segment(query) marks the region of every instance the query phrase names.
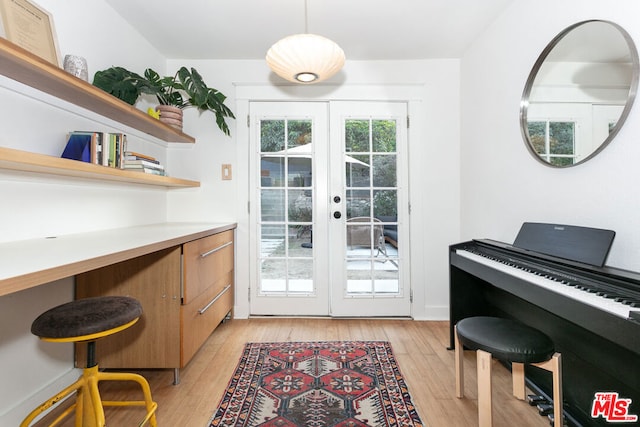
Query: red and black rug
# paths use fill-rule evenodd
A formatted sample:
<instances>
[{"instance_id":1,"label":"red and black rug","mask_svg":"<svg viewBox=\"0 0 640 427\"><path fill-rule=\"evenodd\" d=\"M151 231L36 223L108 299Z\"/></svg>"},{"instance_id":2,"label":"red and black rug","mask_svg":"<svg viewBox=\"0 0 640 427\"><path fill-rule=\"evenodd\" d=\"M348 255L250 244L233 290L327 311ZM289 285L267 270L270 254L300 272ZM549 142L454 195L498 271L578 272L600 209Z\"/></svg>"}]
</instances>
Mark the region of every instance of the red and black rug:
<instances>
[{"instance_id":1,"label":"red and black rug","mask_svg":"<svg viewBox=\"0 0 640 427\"><path fill-rule=\"evenodd\" d=\"M210 422L210 426L321 427L346 427L419 426L423 425L417 413L388 342L380 341L341 341L337 342L297 342L251 343L246 344L242 357L216 412Z\"/></svg>"}]
</instances>

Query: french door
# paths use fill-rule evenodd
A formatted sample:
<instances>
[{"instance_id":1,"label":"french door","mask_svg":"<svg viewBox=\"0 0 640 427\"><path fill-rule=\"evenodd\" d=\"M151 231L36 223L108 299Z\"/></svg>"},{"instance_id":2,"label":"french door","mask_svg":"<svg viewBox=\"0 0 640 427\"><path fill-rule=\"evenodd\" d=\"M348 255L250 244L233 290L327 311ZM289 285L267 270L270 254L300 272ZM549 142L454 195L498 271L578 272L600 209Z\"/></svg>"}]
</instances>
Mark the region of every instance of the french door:
<instances>
[{"instance_id":1,"label":"french door","mask_svg":"<svg viewBox=\"0 0 640 427\"><path fill-rule=\"evenodd\" d=\"M330 161L331 171L329 180L331 213L329 220L330 258L330 303L332 316L410 316L410 288L403 272L408 272L408 234L404 227L408 223L407 148L407 109L405 103L359 102L337 102L330 105Z\"/></svg>"},{"instance_id":2,"label":"french door","mask_svg":"<svg viewBox=\"0 0 640 427\"><path fill-rule=\"evenodd\" d=\"M410 293L405 275L408 252L407 232L406 167L406 103L336 102L251 102L250 107L250 182L252 197L250 202L251 228L251 271L250 312L255 315L410 316Z\"/></svg>"}]
</instances>

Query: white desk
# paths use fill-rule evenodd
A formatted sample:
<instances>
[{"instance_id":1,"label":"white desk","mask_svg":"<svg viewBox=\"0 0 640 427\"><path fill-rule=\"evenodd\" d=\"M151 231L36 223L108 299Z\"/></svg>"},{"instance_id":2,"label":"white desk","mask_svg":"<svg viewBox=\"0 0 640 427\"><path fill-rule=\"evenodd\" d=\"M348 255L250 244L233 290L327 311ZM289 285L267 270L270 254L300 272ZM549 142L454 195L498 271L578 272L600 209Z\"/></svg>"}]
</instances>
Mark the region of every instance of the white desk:
<instances>
[{"instance_id":1,"label":"white desk","mask_svg":"<svg viewBox=\"0 0 640 427\"><path fill-rule=\"evenodd\" d=\"M49 238L29 239L29 240L0 243L0 296L8 294L116 263L231 229L236 227L236 223L162 223L156 224L66 235Z\"/></svg>"}]
</instances>

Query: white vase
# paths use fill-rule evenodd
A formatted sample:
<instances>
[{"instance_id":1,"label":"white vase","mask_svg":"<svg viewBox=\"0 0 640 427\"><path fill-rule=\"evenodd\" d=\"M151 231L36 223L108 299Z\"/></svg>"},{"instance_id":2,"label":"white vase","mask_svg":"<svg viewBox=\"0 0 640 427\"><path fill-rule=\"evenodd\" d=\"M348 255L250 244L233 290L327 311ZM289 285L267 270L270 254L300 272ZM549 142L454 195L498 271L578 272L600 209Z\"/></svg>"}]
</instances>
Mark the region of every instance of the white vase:
<instances>
[{"instance_id":1,"label":"white vase","mask_svg":"<svg viewBox=\"0 0 640 427\"><path fill-rule=\"evenodd\" d=\"M65 71L85 81L88 81L88 67L86 59L83 57L75 55L65 55L63 63L63 67Z\"/></svg>"}]
</instances>

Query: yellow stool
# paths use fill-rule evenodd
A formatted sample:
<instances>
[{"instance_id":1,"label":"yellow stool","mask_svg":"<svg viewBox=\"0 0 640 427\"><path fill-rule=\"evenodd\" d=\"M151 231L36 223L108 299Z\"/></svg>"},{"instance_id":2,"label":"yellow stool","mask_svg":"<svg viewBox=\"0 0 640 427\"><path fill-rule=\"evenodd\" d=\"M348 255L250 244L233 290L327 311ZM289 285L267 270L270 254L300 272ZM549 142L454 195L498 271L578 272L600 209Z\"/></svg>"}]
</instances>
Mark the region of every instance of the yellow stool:
<instances>
[{"instance_id":1,"label":"yellow stool","mask_svg":"<svg viewBox=\"0 0 640 427\"><path fill-rule=\"evenodd\" d=\"M75 409L75 427L105 427L104 406L146 406L146 416L138 425L142 426L148 422L152 426L157 426L155 414L157 403L152 400L149 384L141 375L130 373L113 373L99 372L98 365L95 360L95 350L96 340L124 330L137 322L142 313L142 307L135 298L116 296L107 296L76 300L53 308L40 315L32 324L31 332L45 341L58 342L87 342L87 364L78 380L36 408L25 418L19 427L27 427L39 415L73 392L77 392L75 403L63 411L49 426L56 426ZM98 386L99 381L133 381L139 384L144 395L144 401L101 401Z\"/></svg>"}]
</instances>

